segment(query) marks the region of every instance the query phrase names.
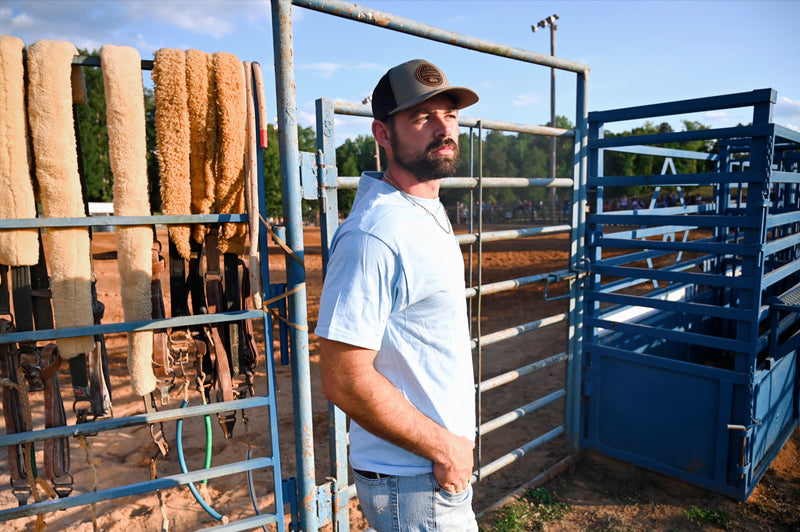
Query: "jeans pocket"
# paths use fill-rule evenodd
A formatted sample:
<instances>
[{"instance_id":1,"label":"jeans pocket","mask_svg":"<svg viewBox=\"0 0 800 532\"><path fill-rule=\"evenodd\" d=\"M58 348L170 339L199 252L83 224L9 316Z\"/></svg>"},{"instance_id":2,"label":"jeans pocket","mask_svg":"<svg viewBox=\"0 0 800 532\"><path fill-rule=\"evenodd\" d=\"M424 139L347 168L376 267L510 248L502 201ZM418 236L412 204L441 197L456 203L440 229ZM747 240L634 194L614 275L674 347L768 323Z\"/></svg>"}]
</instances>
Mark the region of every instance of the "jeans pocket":
<instances>
[{"instance_id":1,"label":"jeans pocket","mask_svg":"<svg viewBox=\"0 0 800 532\"><path fill-rule=\"evenodd\" d=\"M436 492L438 497L448 504L458 505L463 503L470 498L472 487L471 485L461 492L453 493L443 488L437 483Z\"/></svg>"}]
</instances>

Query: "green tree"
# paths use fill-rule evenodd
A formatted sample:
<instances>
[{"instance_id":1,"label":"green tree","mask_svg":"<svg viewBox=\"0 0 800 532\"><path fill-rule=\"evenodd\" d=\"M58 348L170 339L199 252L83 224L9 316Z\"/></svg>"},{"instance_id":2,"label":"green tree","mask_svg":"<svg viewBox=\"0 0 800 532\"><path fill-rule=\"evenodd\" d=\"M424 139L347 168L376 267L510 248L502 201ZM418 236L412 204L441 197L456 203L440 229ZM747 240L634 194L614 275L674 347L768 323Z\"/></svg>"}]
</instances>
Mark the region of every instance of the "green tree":
<instances>
[{"instance_id":1,"label":"green tree","mask_svg":"<svg viewBox=\"0 0 800 532\"><path fill-rule=\"evenodd\" d=\"M83 170L83 177L88 201L113 202L113 178L109 158L106 105L102 71L96 67L83 67L82 71L87 92L87 103L75 105L76 130L79 140L79 155ZM157 160L155 156L155 106L153 91L144 87L145 120L146 124L147 168L151 209L159 212L161 203ZM80 55L98 55L97 51L89 52L81 50Z\"/></svg>"},{"instance_id":2,"label":"green tree","mask_svg":"<svg viewBox=\"0 0 800 532\"><path fill-rule=\"evenodd\" d=\"M113 178L110 166L108 151L108 138L106 118L106 109L103 80L101 69L94 67L84 67L83 72L87 94L87 103L75 105L76 131L83 170L87 200L107 202L113 200ZM87 51L79 51L85 55Z\"/></svg>"}]
</instances>

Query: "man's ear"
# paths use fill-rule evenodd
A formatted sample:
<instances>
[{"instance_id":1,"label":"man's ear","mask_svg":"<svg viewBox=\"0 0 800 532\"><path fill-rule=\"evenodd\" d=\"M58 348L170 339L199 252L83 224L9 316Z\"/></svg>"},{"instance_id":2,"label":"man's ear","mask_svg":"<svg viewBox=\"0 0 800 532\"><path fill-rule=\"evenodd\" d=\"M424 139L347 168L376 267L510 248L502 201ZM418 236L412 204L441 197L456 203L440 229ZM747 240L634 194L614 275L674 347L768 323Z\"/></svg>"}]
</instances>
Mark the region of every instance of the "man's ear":
<instances>
[{"instance_id":1,"label":"man's ear","mask_svg":"<svg viewBox=\"0 0 800 532\"><path fill-rule=\"evenodd\" d=\"M391 143L391 133L387 124L383 122L378 120L374 120L372 124L372 129L373 135L377 143L385 149L389 148Z\"/></svg>"}]
</instances>

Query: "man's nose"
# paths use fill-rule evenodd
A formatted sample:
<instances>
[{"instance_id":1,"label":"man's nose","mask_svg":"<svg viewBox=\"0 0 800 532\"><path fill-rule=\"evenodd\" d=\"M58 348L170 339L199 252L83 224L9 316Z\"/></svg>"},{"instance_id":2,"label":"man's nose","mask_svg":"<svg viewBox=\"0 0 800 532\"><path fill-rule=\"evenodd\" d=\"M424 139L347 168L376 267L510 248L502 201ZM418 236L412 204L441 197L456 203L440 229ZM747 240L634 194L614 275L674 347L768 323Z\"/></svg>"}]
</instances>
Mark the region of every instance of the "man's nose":
<instances>
[{"instance_id":1,"label":"man's nose","mask_svg":"<svg viewBox=\"0 0 800 532\"><path fill-rule=\"evenodd\" d=\"M451 124L451 121L444 115L435 114L434 117L434 133L437 138L442 137L450 136L451 130L458 126Z\"/></svg>"}]
</instances>

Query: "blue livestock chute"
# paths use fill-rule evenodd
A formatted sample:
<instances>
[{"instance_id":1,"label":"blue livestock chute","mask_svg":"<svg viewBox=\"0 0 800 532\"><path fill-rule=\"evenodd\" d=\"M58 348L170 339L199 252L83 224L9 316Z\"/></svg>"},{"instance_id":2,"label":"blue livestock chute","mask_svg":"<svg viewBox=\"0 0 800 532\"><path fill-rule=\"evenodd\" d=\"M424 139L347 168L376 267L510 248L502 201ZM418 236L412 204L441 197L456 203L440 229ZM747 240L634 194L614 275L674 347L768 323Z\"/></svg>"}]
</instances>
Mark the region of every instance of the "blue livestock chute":
<instances>
[{"instance_id":1,"label":"blue livestock chute","mask_svg":"<svg viewBox=\"0 0 800 532\"><path fill-rule=\"evenodd\" d=\"M776 91L766 90L601 112L589 113L588 211L585 230L587 271L585 288L581 443L585 447L745 500L798 423L797 349L800 344L800 247L799 133L771 123ZM604 139L603 124L619 121L743 107L753 108L751 125ZM607 175L615 151L664 158L662 174L629 176ZM636 187L646 192L635 198L619 197L620 187ZM704 141L708 153L681 149L686 142ZM708 192L686 196L689 188Z\"/></svg>"}]
</instances>

